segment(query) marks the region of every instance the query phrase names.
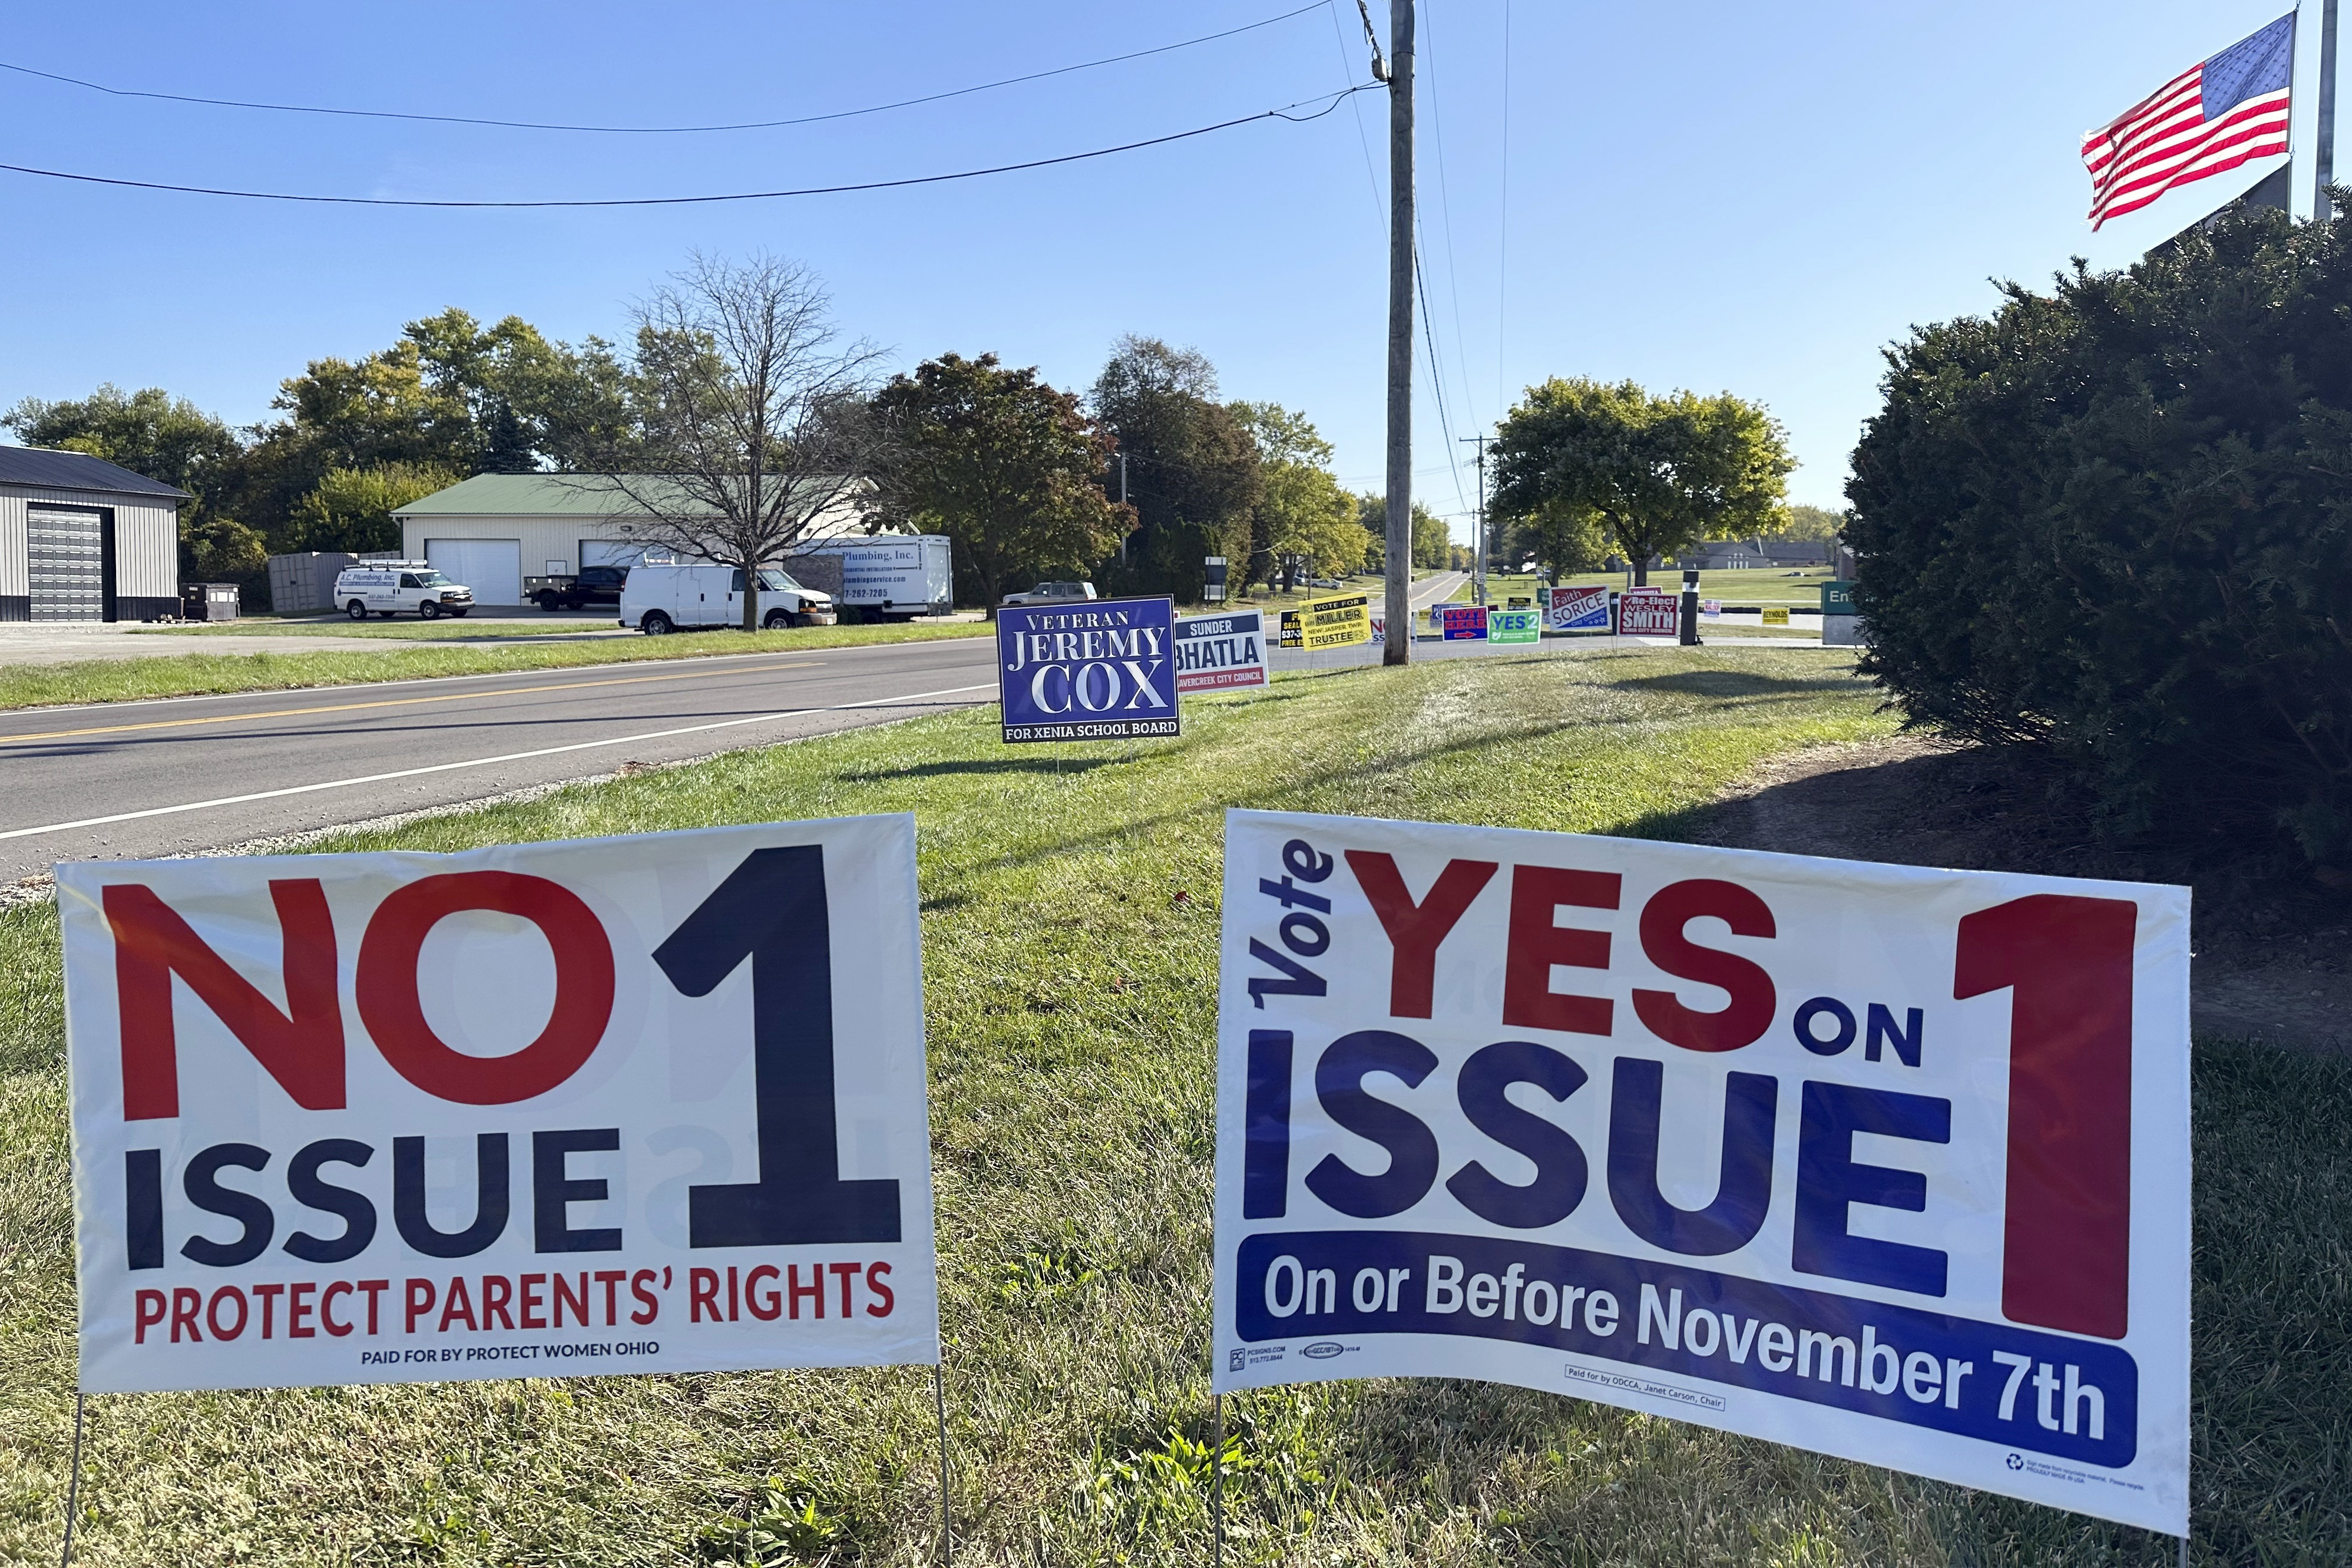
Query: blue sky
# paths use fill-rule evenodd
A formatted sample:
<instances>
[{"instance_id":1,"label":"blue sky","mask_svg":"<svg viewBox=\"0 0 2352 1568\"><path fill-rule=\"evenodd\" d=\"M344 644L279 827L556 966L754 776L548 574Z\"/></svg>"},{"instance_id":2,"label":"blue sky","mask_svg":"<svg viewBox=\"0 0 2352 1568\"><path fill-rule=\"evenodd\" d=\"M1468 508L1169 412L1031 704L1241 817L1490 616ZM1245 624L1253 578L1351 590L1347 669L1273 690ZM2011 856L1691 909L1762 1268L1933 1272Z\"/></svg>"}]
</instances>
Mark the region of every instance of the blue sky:
<instances>
[{"instance_id":1,"label":"blue sky","mask_svg":"<svg viewBox=\"0 0 2352 1568\"><path fill-rule=\"evenodd\" d=\"M1424 362L1416 394L1417 493L1442 513L1464 514L1475 486L1446 440L1488 427L1528 382L1574 374L1737 393L1769 405L1792 435L1795 500L1840 505L1847 451L1875 403L1881 349L1913 325L1989 308L1993 277L2041 282L2075 254L2114 267L2266 171L2252 165L2090 234L2079 133L2282 13L2288 0L1882 4L1609 5L1540 0L1423 0L1420 108L1424 262L1446 405L1442 424ZM120 190L0 174L9 239L0 274L0 403L157 384L241 423L264 418L276 384L311 358L382 348L405 321L456 304L488 319L517 312L557 337L625 333L628 301L692 249L789 253L826 278L843 323L910 364L942 351L996 352L1066 386L1088 384L1118 333L1150 332L1207 353L1226 393L1303 408L1337 444L1342 478L1375 489L1382 468L1387 102L1368 92L1308 125L1264 122L1111 159L912 190L700 207L513 214L317 207ZM496 118L667 124L824 113L1172 42L1280 15L1298 0L973 6L940 0L646 5L600 4L136 4L28 8L12 17L0 60L131 89ZM1234 38L918 108L786 130L705 136L596 136L251 112L123 99L0 71L0 162L157 181L331 194L487 198L693 194L890 178L1055 155L1187 129L1326 94L1368 74L1354 5L1339 0ZM2298 93L2298 145L2308 145L2313 93ZM2315 59L2317 0L2300 52Z\"/></svg>"}]
</instances>

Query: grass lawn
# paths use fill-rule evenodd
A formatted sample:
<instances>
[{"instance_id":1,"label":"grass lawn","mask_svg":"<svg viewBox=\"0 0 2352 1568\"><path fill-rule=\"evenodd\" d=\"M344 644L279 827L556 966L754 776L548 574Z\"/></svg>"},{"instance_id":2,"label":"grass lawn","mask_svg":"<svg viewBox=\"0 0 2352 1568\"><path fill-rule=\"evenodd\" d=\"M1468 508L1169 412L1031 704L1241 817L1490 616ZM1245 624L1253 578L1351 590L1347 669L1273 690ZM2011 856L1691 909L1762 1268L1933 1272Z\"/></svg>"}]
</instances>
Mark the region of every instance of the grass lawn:
<instances>
[{"instance_id":1,"label":"grass lawn","mask_svg":"<svg viewBox=\"0 0 2352 1568\"><path fill-rule=\"evenodd\" d=\"M917 626L810 627L758 633L710 632L556 643L468 646L466 637L398 636L425 629L386 626L387 645L344 651L183 655L88 660L45 666L0 666L0 709L309 687L601 665L635 660L667 660L755 652L798 652L824 648L993 635L993 626L981 622Z\"/></svg>"},{"instance_id":2,"label":"grass lawn","mask_svg":"<svg viewBox=\"0 0 2352 1568\"><path fill-rule=\"evenodd\" d=\"M245 619L223 625L166 626L141 628L138 635L163 637L205 638L226 637L340 637L404 640L471 640L611 631L616 629L617 615L609 615L593 620L577 617L532 622L446 617L428 622L412 617L353 621L344 616L314 616L258 621Z\"/></svg>"},{"instance_id":3,"label":"grass lawn","mask_svg":"<svg viewBox=\"0 0 2352 1568\"><path fill-rule=\"evenodd\" d=\"M427 849L729 822L902 810L918 813L958 1561L991 1564L1205 1563L1209 1223L1221 810L1239 805L1670 837L1723 785L1776 751L1888 733L1892 722L1839 651L1740 648L1513 656L1285 676L1268 693L1190 704L1181 740L1020 751L1001 746L984 711L760 750L334 843ZM89 1411L84 1563L925 1563L933 1561L938 1498L929 1379L913 1369L98 1398ZM1453 1381L1365 1382L1268 1391L1227 1401L1241 1468L1228 1477L1229 1562L1333 1564L2172 1564L2173 1543L2138 1531L1554 1395ZM2198 1058L2196 1521L2200 1563L2339 1563L2352 1557L2352 1361L2345 1329L2352 1306L2352 1067L2211 1044ZM56 1552L72 1419L73 1291L55 912L36 904L0 913L0 1560L35 1562Z\"/></svg>"}]
</instances>

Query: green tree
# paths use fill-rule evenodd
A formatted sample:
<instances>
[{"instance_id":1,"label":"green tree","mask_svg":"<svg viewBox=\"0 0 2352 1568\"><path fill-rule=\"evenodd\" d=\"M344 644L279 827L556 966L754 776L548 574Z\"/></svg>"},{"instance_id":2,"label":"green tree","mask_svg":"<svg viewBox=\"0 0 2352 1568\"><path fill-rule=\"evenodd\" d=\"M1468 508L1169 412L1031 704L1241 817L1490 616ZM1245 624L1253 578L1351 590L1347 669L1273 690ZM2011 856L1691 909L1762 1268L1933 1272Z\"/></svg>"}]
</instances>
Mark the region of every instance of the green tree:
<instances>
[{"instance_id":1,"label":"green tree","mask_svg":"<svg viewBox=\"0 0 2352 1568\"><path fill-rule=\"evenodd\" d=\"M1 417L0 422L29 446L84 452L185 490L193 498L180 510L180 574L184 580L254 582L266 568L268 546L261 533L234 517L249 479L251 466L247 442L232 426L187 401L153 386L129 394L105 383L84 399L52 401L26 397Z\"/></svg>"},{"instance_id":2,"label":"green tree","mask_svg":"<svg viewBox=\"0 0 2352 1568\"><path fill-rule=\"evenodd\" d=\"M1554 378L1537 387L1505 419L1496 435L1494 514L1516 524L1558 508L1591 516L1634 564L1637 584L1645 584L1647 563L1703 538L1760 531L1777 522L1790 460L1783 432L1761 407L1726 394L1706 398L1685 391L1655 397L1630 381L1613 385L1585 379Z\"/></svg>"},{"instance_id":3,"label":"green tree","mask_svg":"<svg viewBox=\"0 0 2352 1568\"><path fill-rule=\"evenodd\" d=\"M1107 500L1099 479L1112 450L1111 439L1086 416L1077 397L1042 382L1034 367L1008 371L992 353L971 360L950 353L893 379L875 399L890 436L891 457L866 511L872 521L945 534L953 542L960 582L977 592L992 619L1004 594L1042 578L1087 575L1131 525L1132 514Z\"/></svg>"},{"instance_id":4,"label":"green tree","mask_svg":"<svg viewBox=\"0 0 2352 1568\"><path fill-rule=\"evenodd\" d=\"M233 484L245 444L229 424L154 386L128 395L110 384L103 384L86 398L63 402L26 397L0 417L0 422L28 446L79 451L101 458L154 479L185 489L201 500L216 499L221 488Z\"/></svg>"},{"instance_id":5,"label":"green tree","mask_svg":"<svg viewBox=\"0 0 2352 1568\"><path fill-rule=\"evenodd\" d=\"M1769 532L1767 536L1810 542L1826 542L1836 538L1844 527L1846 520L1845 512L1806 504L1790 504L1783 509L1785 521L1780 527Z\"/></svg>"},{"instance_id":6,"label":"green tree","mask_svg":"<svg viewBox=\"0 0 2352 1568\"><path fill-rule=\"evenodd\" d=\"M208 516L183 521L181 529L182 579L195 582L234 582L257 587L266 575L269 550L262 535L235 520L223 516Z\"/></svg>"},{"instance_id":7,"label":"green tree","mask_svg":"<svg viewBox=\"0 0 2352 1568\"><path fill-rule=\"evenodd\" d=\"M1260 465L1260 496L1252 509L1244 581L1263 581L1292 592L1301 571L1350 574L1362 568L1370 541L1358 517L1358 501L1341 488L1329 468L1333 449L1306 416L1275 404L1237 401L1227 407L1256 446Z\"/></svg>"},{"instance_id":8,"label":"green tree","mask_svg":"<svg viewBox=\"0 0 2352 1568\"><path fill-rule=\"evenodd\" d=\"M1128 463L1129 495L1139 520L1120 585L1125 590L1170 594L1186 603L1201 598L1204 556L1248 554L1252 514L1264 482L1256 444L1236 417L1218 401L1214 370L1197 351L1174 349L1160 340L1130 335L1121 338L1090 393L1095 419L1110 431ZM1116 494L1117 478L1107 474L1110 493Z\"/></svg>"},{"instance_id":9,"label":"green tree","mask_svg":"<svg viewBox=\"0 0 2352 1568\"><path fill-rule=\"evenodd\" d=\"M458 474L429 464L391 463L369 468L331 468L301 500L296 526L286 542L288 549L308 551L377 552L401 549L401 527L391 512L457 482Z\"/></svg>"},{"instance_id":10,"label":"green tree","mask_svg":"<svg viewBox=\"0 0 2352 1568\"><path fill-rule=\"evenodd\" d=\"M1591 510L1559 500L1539 504L1532 513L1507 524L1513 560L1533 559L1551 584L1558 585L1563 576L1599 569L1606 557L1606 539L1598 515Z\"/></svg>"},{"instance_id":11,"label":"green tree","mask_svg":"<svg viewBox=\"0 0 2352 1568\"><path fill-rule=\"evenodd\" d=\"M1454 561L1450 530L1446 522L1416 500L1412 505L1412 566L1423 569L1445 569ZM1368 535L1366 563L1367 570L1385 571L1386 498L1375 492L1364 492L1355 498L1357 520Z\"/></svg>"}]
</instances>

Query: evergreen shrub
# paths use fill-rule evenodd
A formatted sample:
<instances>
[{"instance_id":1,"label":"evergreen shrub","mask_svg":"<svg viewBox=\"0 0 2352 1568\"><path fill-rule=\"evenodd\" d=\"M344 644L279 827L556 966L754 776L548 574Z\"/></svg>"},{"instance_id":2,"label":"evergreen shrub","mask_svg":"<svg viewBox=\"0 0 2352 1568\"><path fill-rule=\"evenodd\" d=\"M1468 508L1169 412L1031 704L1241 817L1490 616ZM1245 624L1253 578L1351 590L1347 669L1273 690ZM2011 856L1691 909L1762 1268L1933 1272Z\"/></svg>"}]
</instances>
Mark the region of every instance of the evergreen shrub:
<instances>
[{"instance_id":1,"label":"evergreen shrub","mask_svg":"<svg viewBox=\"0 0 2352 1568\"><path fill-rule=\"evenodd\" d=\"M2092 797L2104 827L2118 836L2233 834L2292 841L2335 883L2352 864L2352 220L2297 225L2274 211L2231 215L2168 242L2126 271L2093 273L2080 262L2045 295L2009 285L1997 312L1924 328L1889 353L1885 406L1867 425L1854 457L1847 540L1858 557L1856 597L1872 638L1863 668L1879 678L1914 721L1982 742L2030 742L2052 750Z\"/></svg>"}]
</instances>

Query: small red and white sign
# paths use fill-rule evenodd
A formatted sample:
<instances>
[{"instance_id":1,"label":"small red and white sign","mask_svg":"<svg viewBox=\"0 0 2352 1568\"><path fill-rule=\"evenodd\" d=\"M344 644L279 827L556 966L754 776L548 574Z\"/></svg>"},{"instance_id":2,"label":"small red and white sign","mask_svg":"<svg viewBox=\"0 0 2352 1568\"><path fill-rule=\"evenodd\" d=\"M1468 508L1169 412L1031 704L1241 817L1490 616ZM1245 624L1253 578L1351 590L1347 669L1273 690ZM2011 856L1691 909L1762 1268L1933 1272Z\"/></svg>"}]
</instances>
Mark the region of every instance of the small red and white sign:
<instances>
[{"instance_id":1,"label":"small red and white sign","mask_svg":"<svg viewBox=\"0 0 2352 1568\"><path fill-rule=\"evenodd\" d=\"M1619 595L1619 635L1677 637L1680 629L1675 598L1662 589L1643 586L1625 589Z\"/></svg>"},{"instance_id":2,"label":"small red and white sign","mask_svg":"<svg viewBox=\"0 0 2352 1568\"><path fill-rule=\"evenodd\" d=\"M912 817L904 816L746 826L468 851L85 863L59 866L74 1132L82 1390L123 1392L935 1362L939 1336Z\"/></svg>"}]
</instances>

